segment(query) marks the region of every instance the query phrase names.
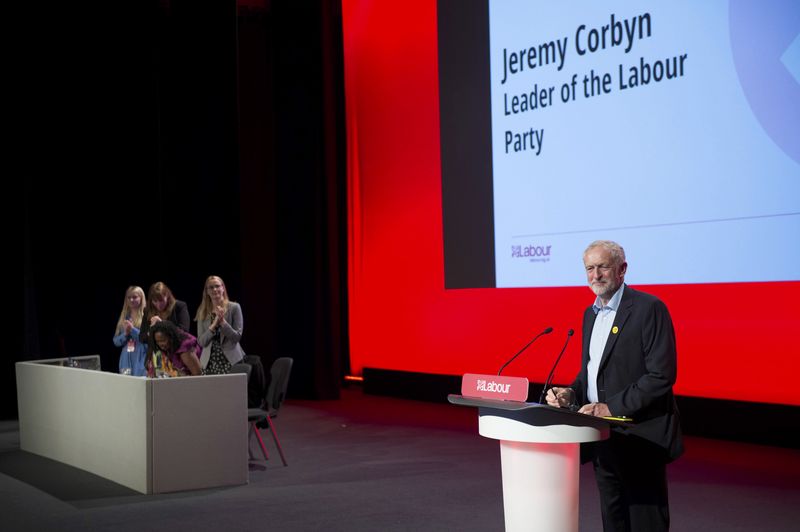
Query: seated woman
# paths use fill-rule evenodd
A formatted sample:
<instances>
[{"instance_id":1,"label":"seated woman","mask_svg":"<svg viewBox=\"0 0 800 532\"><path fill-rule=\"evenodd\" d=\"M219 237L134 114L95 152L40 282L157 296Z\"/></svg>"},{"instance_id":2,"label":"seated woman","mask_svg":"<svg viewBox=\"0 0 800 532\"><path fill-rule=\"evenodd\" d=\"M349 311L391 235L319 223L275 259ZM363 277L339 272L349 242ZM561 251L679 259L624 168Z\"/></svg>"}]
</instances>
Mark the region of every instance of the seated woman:
<instances>
[{"instance_id":1,"label":"seated woman","mask_svg":"<svg viewBox=\"0 0 800 532\"><path fill-rule=\"evenodd\" d=\"M151 327L150 332L151 341L148 348L148 354L146 362L147 376L156 377L160 372L169 376L202 375L199 357L201 348L195 337L177 327L174 323L165 320L156 323Z\"/></svg>"}]
</instances>

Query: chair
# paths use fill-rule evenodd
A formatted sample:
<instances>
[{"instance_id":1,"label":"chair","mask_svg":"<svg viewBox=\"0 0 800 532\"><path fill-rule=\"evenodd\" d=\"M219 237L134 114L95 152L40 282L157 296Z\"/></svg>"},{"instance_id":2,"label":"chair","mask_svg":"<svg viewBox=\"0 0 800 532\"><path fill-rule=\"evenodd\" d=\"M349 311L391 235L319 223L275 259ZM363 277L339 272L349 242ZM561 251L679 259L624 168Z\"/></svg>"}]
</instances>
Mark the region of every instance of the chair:
<instances>
[{"instance_id":1,"label":"chair","mask_svg":"<svg viewBox=\"0 0 800 532\"><path fill-rule=\"evenodd\" d=\"M240 362L231 366L229 373L242 373L246 374L249 382L249 380L252 368L250 364Z\"/></svg>"},{"instance_id":2,"label":"chair","mask_svg":"<svg viewBox=\"0 0 800 532\"><path fill-rule=\"evenodd\" d=\"M288 466L272 420L278 414L286 395L293 359L289 357L282 357L275 360L270 368L271 380L263 401L261 408L249 408L248 413L248 419L250 423L250 431L255 433L257 437L266 460L270 459L259 432L258 425L266 422L270 430L283 462L284 466Z\"/></svg>"},{"instance_id":3,"label":"chair","mask_svg":"<svg viewBox=\"0 0 800 532\"><path fill-rule=\"evenodd\" d=\"M245 355L242 362L251 365L251 371L248 380L248 408L262 408L264 400L268 387L268 382L260 356L256 355Z\"/></svg>"},{"instance_id":4,"label":"chair","mask_svg":"<svg viewBox=\"0 0 800 532\"><path fill-rule=\"evenodd\" d=\"M250 364L246 364L243 362L238 362L233 365L228 373L244 373L249 380L250 377L250 371L252 367Z\"/></svg>"},{"instance_id":5,"label":"chair","mask_svg":"<svg viewBox=\"0 0 800 532\"><path fill-rule=\"evenodd\" d=\"M246 374L248 383L248 392L249 390L250 382L250 378L252 371L252 365L247 363L239 362L240 363L233 364L230 369L228 373L241 373Z\"/></svg>"}]
</instances>

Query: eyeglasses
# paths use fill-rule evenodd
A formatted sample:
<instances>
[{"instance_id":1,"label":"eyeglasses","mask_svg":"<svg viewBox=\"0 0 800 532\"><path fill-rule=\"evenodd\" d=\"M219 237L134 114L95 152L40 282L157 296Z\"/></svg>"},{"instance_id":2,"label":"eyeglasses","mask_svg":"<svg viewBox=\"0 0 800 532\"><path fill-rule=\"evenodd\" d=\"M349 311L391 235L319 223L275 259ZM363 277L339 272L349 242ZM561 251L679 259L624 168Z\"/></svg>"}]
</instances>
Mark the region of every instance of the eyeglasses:
<instances>
[{"instance_id":1,"label":"eyeglasses","mask_svg":"<svg viewBox=\"0 0 800 532\"><path fill-rule=\"evenodd\" d=\"M208 285L207 287L207 291L211 292L217 289L222 289L222 287L220 284L216 284L214 285Z\"/></svg>"}]
</instances>

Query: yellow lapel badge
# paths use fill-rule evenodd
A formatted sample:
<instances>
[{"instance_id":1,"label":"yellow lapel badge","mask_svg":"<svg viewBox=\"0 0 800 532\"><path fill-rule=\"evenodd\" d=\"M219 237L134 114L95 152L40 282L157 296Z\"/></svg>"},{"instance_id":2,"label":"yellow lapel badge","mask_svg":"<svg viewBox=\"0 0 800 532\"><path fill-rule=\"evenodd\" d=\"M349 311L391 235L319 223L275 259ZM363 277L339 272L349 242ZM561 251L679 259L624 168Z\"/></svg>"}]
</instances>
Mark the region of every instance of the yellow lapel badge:
<instances>
[{"instance_id":1,"label":"yellow lapel badge","mask_svg":"<svg viewBox=\"0 0 800 532\"><path fill-rule=\"evenodd\" d=\"M616 335L619 331L619 328L617 326L613 326L611 332Z\"/></svg>"}]
</instances>

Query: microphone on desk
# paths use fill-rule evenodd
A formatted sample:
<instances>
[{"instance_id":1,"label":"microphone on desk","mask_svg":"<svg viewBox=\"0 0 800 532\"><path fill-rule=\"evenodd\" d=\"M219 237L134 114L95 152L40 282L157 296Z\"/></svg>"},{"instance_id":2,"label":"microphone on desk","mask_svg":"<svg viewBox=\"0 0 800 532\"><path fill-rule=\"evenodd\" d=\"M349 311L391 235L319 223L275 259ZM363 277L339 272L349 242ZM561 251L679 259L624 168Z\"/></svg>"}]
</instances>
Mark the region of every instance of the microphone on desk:
<instances>
[{"instance_id":1,"label":"microphone on desk","mask_svg":"<svg viewBox=\"0 0 800 532\"><path fill-rule=\"evenodd\" d=\"M513 356L504 364L501 367L497 374L499 376L503 370L507 366L517 357L523 352L537 339L541 336L547 334L551 333L554 329L552 327L548 327L538 334L519 351Z\"/></svg>"},{"instance_id":2,"label":"microphone on desk","mask_svg":"<svg viewBox=\"0 0 800 532\"><path fill-rule=\"evenodd\" d=\"M574 329L569 329L567 334L567 338L564 345L555 362L544 384L544 386L540 396L539 403L544 405L544 398L548 388L551 384L551 380L554 374L554 372L570 340L574 333Z\"/></svg>"}]
</instances>

